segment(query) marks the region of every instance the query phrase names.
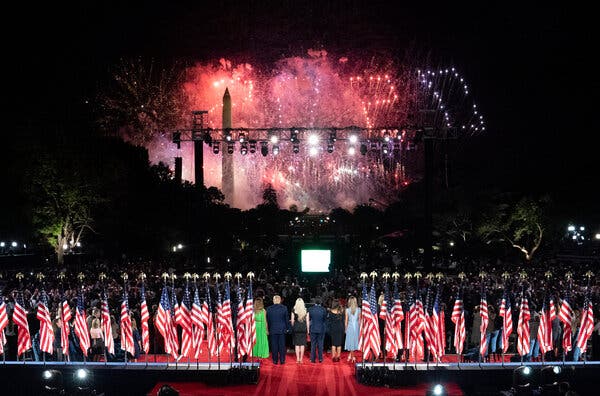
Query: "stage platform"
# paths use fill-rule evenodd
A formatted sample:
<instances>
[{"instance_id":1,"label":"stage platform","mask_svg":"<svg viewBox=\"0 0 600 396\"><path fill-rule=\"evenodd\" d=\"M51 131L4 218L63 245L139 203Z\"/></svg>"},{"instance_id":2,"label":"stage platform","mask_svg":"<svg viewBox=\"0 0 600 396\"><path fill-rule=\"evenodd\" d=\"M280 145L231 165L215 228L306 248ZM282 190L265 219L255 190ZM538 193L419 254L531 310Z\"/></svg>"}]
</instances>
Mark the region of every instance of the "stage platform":
<instances>
[{"instance_id":1,"label":"stage platform","mask_svg":"<svg viewBox=\"0 0 600 396\"><path fill-rule=\"evenodd\" d=\"M600 362L572 362L552 361L545 362L477 363L418 363L395 363L356 363L355 368L356 378L358 382L365 385L398 388L417 385L424 382L445 384L450 383L458 385L465 394L472 395L499 394L498 390L509 390L513 383L513 373L520 367L530 367L530 372L528 377L533 387L541 386L545 381L542 377L542 368L548 371L543 375L547 375L557 382L567 382L583 396L596 387L600 376ZM556 373L550 373L556 367Z\"/></svg>"},{"instance_id":2,"label":"stage platform","mask_svg":"<svg viewBox=\"0 0 600 396\"><path fill-rule=\"evenodd\" d=\"M159 382L200 382L214 386L258 383L260 374L260 366L258 362L254 363L204 362L200 363L183 361L167 363L139 362L126 363L121 362L20 362L13 361L0 364L0 377L11 381L3 381L3 394L41 395L44 371L57 370L62 378L62 384L67 390L74 389L77 383L76 376L79 369L85 369L89 372L89 376L84 383L98 392L108 395L146 395Z\"/></svg>"}]
</instances>

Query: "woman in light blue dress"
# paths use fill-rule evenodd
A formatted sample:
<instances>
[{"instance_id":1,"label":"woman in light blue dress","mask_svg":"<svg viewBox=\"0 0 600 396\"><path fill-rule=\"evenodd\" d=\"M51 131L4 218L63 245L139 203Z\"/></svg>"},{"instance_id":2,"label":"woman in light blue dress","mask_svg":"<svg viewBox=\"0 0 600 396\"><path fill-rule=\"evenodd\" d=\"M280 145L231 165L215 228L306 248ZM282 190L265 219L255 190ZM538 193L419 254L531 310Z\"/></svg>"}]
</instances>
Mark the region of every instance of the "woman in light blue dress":
<instances>
[{"instance_id":1,"label":"woman in light blue dress","mask_svg":"<svg viewBox=\"0 0 600 396\"><path fill-rule=\"evenodd\" d=\"M348 308L346 309L345 322L345 329L346 333L345 348L349 353L347 360L353 362L357 361L353 352L358 350L358 344L360 325L359 326L361 310L357 305L357 299L351 296L348 300Z\"/></svg>"}]
</instances>

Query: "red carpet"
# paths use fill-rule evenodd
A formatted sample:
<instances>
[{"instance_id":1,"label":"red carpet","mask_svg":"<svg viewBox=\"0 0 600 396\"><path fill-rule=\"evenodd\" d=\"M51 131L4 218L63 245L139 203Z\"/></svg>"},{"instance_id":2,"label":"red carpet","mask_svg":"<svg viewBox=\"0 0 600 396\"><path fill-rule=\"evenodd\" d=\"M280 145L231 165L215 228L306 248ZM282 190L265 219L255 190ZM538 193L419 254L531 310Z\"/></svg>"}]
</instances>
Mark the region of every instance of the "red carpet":
<instances>
[{"instance_id":1,"label":"red carpet","mask_svg":"<svg viewBox=\"0 0 600 396\"><path fill-rule=\"evenodd\" d=\"M203 395L214 396L244 396L257 395L261 396L270 395L287 396L306 395L323 396L346 395L376 395L389 396L396 395L400 396L425 395L429 385L425 384L421 386L398 389L365 386L358 383L355 378L353 365L344 361L334 363L329 356L325 357L323 363L310 363L307 354L302 364L296 364L294 353L288 353L285 365L273 365L271 358L261 360L260 379L257 385L244 385L221 387L208 386L202 383L188 382L181 382L169 383L173 388L177 389L182 396ZM448 395L464 395L459 387L454 384L445 384ZM164 383L158 383L149 394L154 396ZM343 353L341 359L345 359L347 355Z\"/></svg>"}]
</instances>

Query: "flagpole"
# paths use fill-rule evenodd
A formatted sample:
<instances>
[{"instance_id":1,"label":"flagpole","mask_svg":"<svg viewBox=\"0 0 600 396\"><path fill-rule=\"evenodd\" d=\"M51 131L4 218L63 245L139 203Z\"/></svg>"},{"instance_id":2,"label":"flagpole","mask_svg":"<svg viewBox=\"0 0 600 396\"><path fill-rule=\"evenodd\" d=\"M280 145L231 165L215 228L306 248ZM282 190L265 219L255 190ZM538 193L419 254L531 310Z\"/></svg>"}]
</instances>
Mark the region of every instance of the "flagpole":
<instances>
[{"instance_id":1,"label":"flagpole","mask_svg":"<svg viewBox=\"0 0 600 396\"><path fill-rule=\"evenodd\" d=\"M174 282L177 277L175 273L171 273L171 301L172 303L174 299L176 305L177 299L175 292ZM175 307L176 306L171 303L171 310L173 310L174 316L170 319L172 319L172 326L174 329L174 335L177 340L177 325L175 322L175 318L176 312L174 311ZM181 355L178 354L178 350L175 350L175 354L179 355L175 360L175 367L177 370L178 366L178 362ZM169 312L169 315L171 315L171 312ZM177 348L179 348L179 345L177 345ZM178 341L177 344L179 344Z\"/></svg>"},{"instance_id":2,"label":"flagpole","mask_svg":"<svg viewBox=\"0 0 600 396\"><path fill-rule=\"evenodd\" d=\"M446 336L445 331L445 323L442 323L442 317L441 313L443 312L440 302L442 291L442 280L445 276L439 271L435 276L438 282L437 286L436 297L437 302L438 306L438 328L436 331L439 335L439 340L442 344L438 346L438 352L439 356L437 356L436 364L436 368L439 368L439 363L440 363L444 353L445 353L444 342ZM441 331L440 325L444 330L443 334ZM445 314L443 319L445 321Z\"/></svg>"},{"instance_id":3,"label":"flagpole","mask_svg":"<svg viewBox=\"0 0 600 396\"><path fill-rule=\"evenodd\" d=\"M416 286L415 301L415 305L416 303L417 298L420 298L419 292L420 294L419 285L420 279L423 275L421 273L417 271L414 275L414 277L416 281ZM415 352L414 361L414 369L417 370L417 357ZM417 337L421 337L422 339L422 334L418 334ZM418 340L414 339L415 343Z\"/></svg>"},{"instance_id":4,"label":"flagpole","mask_svg":"<svg viewBox=\"0 0 600 396\"><path fill-rule=\"evenodd\" d=\"M221 349L219 346L219 333L218 328L219 312L217 312L217 330L215 333L216 337L217 355L217 360L218 368L220 371L221 358L220 353L221 355ZM218 280L221 276L217 273L216 272L213 276L215 279L215 286L217 293L217 305L222 304L221 297L219 289Z\"/></svg>"},{"instance_id":5,"label":"flagpole","mask_svg":"<svg viewBox=\"0 0 600 396\"><path fill-rule=\"evenodd\" d=\"M230 367L232 367L233 363L232 348L231 349L232 339L234 334L230 334L230 338L228 342L228 346L230 363ZM230 282L232 275L230 272L225 272L224 276L226 283L226 288L230 290ZM231 313L233 309L231 306L231 291L230 293L229 299L230 305L230 311ZM233 327L233 322L232 325Z\"/></svg>"},{"instance_id":6,"label":"flagpole","mask_svg":"<svg viewBox=\"0 0 600 396\"><path fill-rule=\"evenodd\" d=\"M410 347L411 339L409 330L410 314L410 306L408 306L408 309L405 315L405 349L404 353L405 361L405 370L407 369L408 363L410 359ZM406 290L409 294L410 282L411 279L413 275L409 272L404 275L404 277L406 280Z\"/></svg>"},{"instance_id":7,"label":"flagpole","mask_svg":"<svg viewBox=\"0 0 600 396\"><path fill-rule=\"evenodd\" d=\"M424 312L424 318L426 322L426 327L429 327L430 330L429 335L429 340L427 344L426 353L426 370L429 371L429 364L431 356L431 346L432 342L431 337L431 324L429 321L429 316L428 312L431 298L431 288L434 276L433 273L428 273L426 277L430 282L427 292L426 297Z\"/></svg>"},{"instance_id":8,"label":"flagpole","mask_svg":"<svg viewBox=\"0 0 600 396\"><path fill-rule=\"evenodd\" d=\"M212 314L212 310L210 298L210 290L209 285L210 279L210 275L207 271L203 275L205 282L206 294L205 299L208 308L207 317L210 317ZM211 358L212 354L209 346L211 341L209 340L210 334L209 329L209 325L207 322L207 349L209 369L211 368L212 364Z\"/></svg>"},{"instance_id":9,"label":"flagpole","mask_svg":"<svg viewBox=\"0 0 600 396\"><path fill-rule=\"evenodd\" d=\"M460 280L458 292L458 296L461 298L462 306L462 310L461 315L464 316L464 301L462 301L462 295L464 283L464 279L466 276L464 272L459 272L458 277ZM455 324L455 335L454 339L455 345L455 351L458 352L456 349L457 342L456 341L456 334L457 336L456 326L458 326L460 321L460 317ZM458 357L457 355L457 368L460 369L460 364L462 356L462 350L461 348L461 352ZM463 346L464 348L464 344L463 342Z\"/></svg>"},{"instance_id":10,"label":"flagpole","mask_svg":"<svg viewBox=\"0 0 600 396\"><path fill-rule=\"evenodd\" d=\"M124 352L124 361L126 367L128 363L127 352L127 341L126 337L121 337L121 348ZM127 290L127 281L128 277L127 273L123 273L121 276L123 280L124 284L123 285L123 301L125 301ZM130 313L126 312L127 316ZM121 324L121 330L122 328L122 322ZM122 330L121 334L124 334Z\"/></svg>"},{"instance_id":11,"label":"flagpole","mask_svg":"<svg viewBox=\"0 0 600 396\"><path fill-rule=\"evenodd\" d=\"M480 311L479 313L481 317L481 296L482 298L484 293L485 287L484 281L486 274L482 270L479 274L480 279L481 277L480 288L480 295L481 293L480 300ZM480 335L480 347L478 363L479 367L481 368L481 364L484 357L481 352L481 341L483 338L481 334ZM480 328L480 334L481 332L481 326Z\"/></svg>"},{"instance_id":12,"label":"flagpole","mask_svg":"<svg viewBox=\"0 0 600 396\"><path fill-rule=\"evenodd\" d=\"M510 277L509 273L505 271L502 275L501 275L504 280L504 295L506 299L509 299L510 297L507 292L507 283ZM505 346L503 341L502 343L501 358L501 363L502 367L504 367L504 363L505 349L508 349L508 346ZM504 338L504 334L505 330L503 325L502 329L502 338ZM505 320L503 316L503 323L504 325ZM506 311L504 313L506 316ZM496 341L496 346L497 344L497 339ZM508 342L508 337L507 340Z\"/></svg>"},{"instance_id":13,"label":"flagpole","mask_svg":"<svg viewBox=\"0 0 600 396\"><path fill-rule=\"evenodd\" d=\"M377 273L374 271L373 270L370 274L371 279L372 277L372 282L371 289L374 290L375 288L375 278L377 277ZM370 362L372 363L371 368L375 367L374 366L374 364L378 357L373 353L374 357L372 361ZM376 316L372 319L374 319L374 323L378 323L378 317ZM381 347L381 339L380 341L380 349ZM369 297L371 294L372 293L369 293ZM371 313L372 311L372 306L371 308Z\"/></svg>"},{"instance_id":14,"label":"flagpole","mask_svg":"<svg viewBox=\"0 0 600 396\"><path fill-rule=\"evenodd\" d=\"M183 276L186 281L186 288L184 292L184 297L189 293L189 279L192 275L188 272L185 272ZM191 311L186 305L186 309L188 310L190 317L190 322L189 320L190 325L191 339L192 347L193 345L193 341L194 337L193 330L193 324L191 320ZM188 348L187 355L187 364L189 370L190 364L190 353ZM186 304L185 303L186 298L183 298L182 299L182 304Z\"/></svg>"},{"instance_id":15,"label":"flagpole","mask_svg":"<svg viewBox=\"0 0 600 396\"><path fill-rule=\"evenodd\" d=\"M400 276L398 272L393 272L392 277L394 280L394 307L396 304L396 298L397 296L399 301L398 288L397 281ZM394 328L395 332L400 332L398 337L398 333L394 334L396 335L396 342L399 338L401 340L402 335L401 328L401 324L399 324L398 328ZM399 348L396 348L396 356L394 356L393 363L393 367L395 372L396 366L396 361L398 357ZM396 327L396 322L394 318L394 327Z\"/></svg>"},{"instance_id":16,"label":"flagpole","mask_svg":"<svg viewBox=\"0 0 600 396\"><path fill-rule=\"evenodd\" d=\"M145 282L146 274L142 271L138 276L139 279L141 279L141 283L140 298L145 300ZM144 350L145 358L145 367L148 367L148 353L150 348L148 346L148 352L145 351L144 344L144 340L142 335L142 350ZM140 329L142 326L142 313L140 308ZM148 316L150 316L149 312L148 311ZM142 328L142 332L143 334L143 330ZM147 302L146 305L147 307Z\"/></svg>"},{"instance_id":17,"label":"flagpole","mask_svg":"<svg viewBox=\"0 0 600 396\"><path fill-rule=\"evenodd\" d=\"M104 298L106 295L106 293L104 281L106 277L105 273L101 272L99 275L99 278L101 282L102 290L102 297ZM106 340L108 339L109 335L105 334L104 346L103 350L105 366L107 365L108 359L107 348L108 348ZM101 327L103 330L104 326L104 316L101 311L100 319L101 321Z\"/></svg>"},{"instance_id":18,"label":"flagpole","mask_svg":"<svg viewBox=\"0 0 600 396\"><path fill-rule=\"evenodd\" d=\"M381 275L384 280L384 302L386 305L386 317L384 323L384 328L382 344L383 354L383 362L385 368L387 364L387 356L386 335L387 331L386 330L390 307L392 306L388 306L389 298L389 289L388 280L390 275L387 271Z\"/></svg>"},{"instance_id":19,"label":"flagpole","mask_svg":"<svg viewBox=\"0 0 600 396\"><path fill-rule=\"evenodd\" d=\"M567 279L568 286L567 291L567 295L571 295L570 294L572 287L572 274L569 270L565 275ZM564 367L566 360L566 355L567 351L565 351L564 346L563 344L562 362ZM565 325L563 325L563 340L564 338L564 329ZM562 304L564 304L564 298L561 305L561 309L562 308ZM572 327L572 317L571 320L570 326ZM571 343L572 345L572 340Z\"/></svg>"},{"instance_id":20,"label":"flagpole","mask_svg":"<svg viewBox=\"0 0 600 396\"><path fill-rule=\"evenodd\" d=\"M194 354L196 362L196 368L198 371L199 367L199 363L197 350L201 349L202 339L200 339L195 347ZM197 280L197 278L200 276L196 273L194 273L190 276L192 276L194 286L194 290L195 296L198 295ZM196 336L195 336L194 332L192 332L192 336L194 341L196 340ZM195 302L195 298L194 296L194 300ZM193 307L192 305L192 309L193 311Z\"/></svg>"},{"instance_id":21,"label":"flagpole","mask_svg":"<svg viewBox=\"0 0 600 396\"><path fill-rule=\"evenodd\" d=\"M60 285L63 301L60 301L60 306L59 304L61 314L61 318L62 328L68 328L68 321L66 324L64 320L65 315L64 310L64 306L63 302L66 298L65 294L63 281L66 276L64 272L60 272L58 276L60 280ZM63 358L66 365L70 360L69 346L68 333L66 341L64 340L62 338L63 335L61 331L61 347L62 349L62 342L66 342L67 350L66 359L63 352ZM66 329L65 332L66 334Z\"/></svg>"},{"instance_id":22,"label":"flagpole","mask_svg":"<svg viewBox=\"0 0 600 396\"><path fill-rule=\"evenodd\" d=\"M585 310L588 311L591 297L590 292L591 277L594 275L592 271L588 271L585 273L585 277L587 277L588 283L587 281L586 290L586 299L585 297L586 305ZM586 352L583 352L583 364L585 367L587 360L587 346L586 348ZM581 331L581 325L579 331L580 333ZM586 343L587 345L587 341L586 339ZM583 313L582 316L583 318Z\"/></svg>"},{"instance_id":23,"label":"flagpole","mask_svg":"<svg viewBox=\"0 0 600 396\"><path fill-rule=\"evenodd\" d=\"M248 272L247 276L249 280L249 288L252 289L252 280L254 276L254 272ZM253 349L254 345L252 345L249 349L249 353L251 357L251 362L252 368L254 365L254 358ZM250 312L251 318L251 324L254 320L254 312ZM254 294L252 294L253 299L252 300L252 305L254 308Z\"/></svg>"}]
</instances>

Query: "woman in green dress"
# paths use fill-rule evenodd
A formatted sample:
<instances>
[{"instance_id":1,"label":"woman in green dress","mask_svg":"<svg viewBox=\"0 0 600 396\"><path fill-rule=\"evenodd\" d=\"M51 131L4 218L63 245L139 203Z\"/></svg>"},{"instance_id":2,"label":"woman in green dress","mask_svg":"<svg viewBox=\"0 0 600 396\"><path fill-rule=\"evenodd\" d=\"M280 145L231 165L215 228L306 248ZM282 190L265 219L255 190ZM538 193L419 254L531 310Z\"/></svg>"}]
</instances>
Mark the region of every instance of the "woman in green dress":
<instances>
[{"instance_id":1,"label":"woman in green dress","mask_svg":"<svg viewBox=\"0 0 600 396\"><path fill-rule=\"evenodd\" d=\"M253 348L252 352L254 357L263 358L269 358L269 348L267 336L268 334L268 327L266 319L266 313L264 306L263 299L259 297L254 299L254 314L256 333L256 343Z\"/></svg>"}]
</instances>

